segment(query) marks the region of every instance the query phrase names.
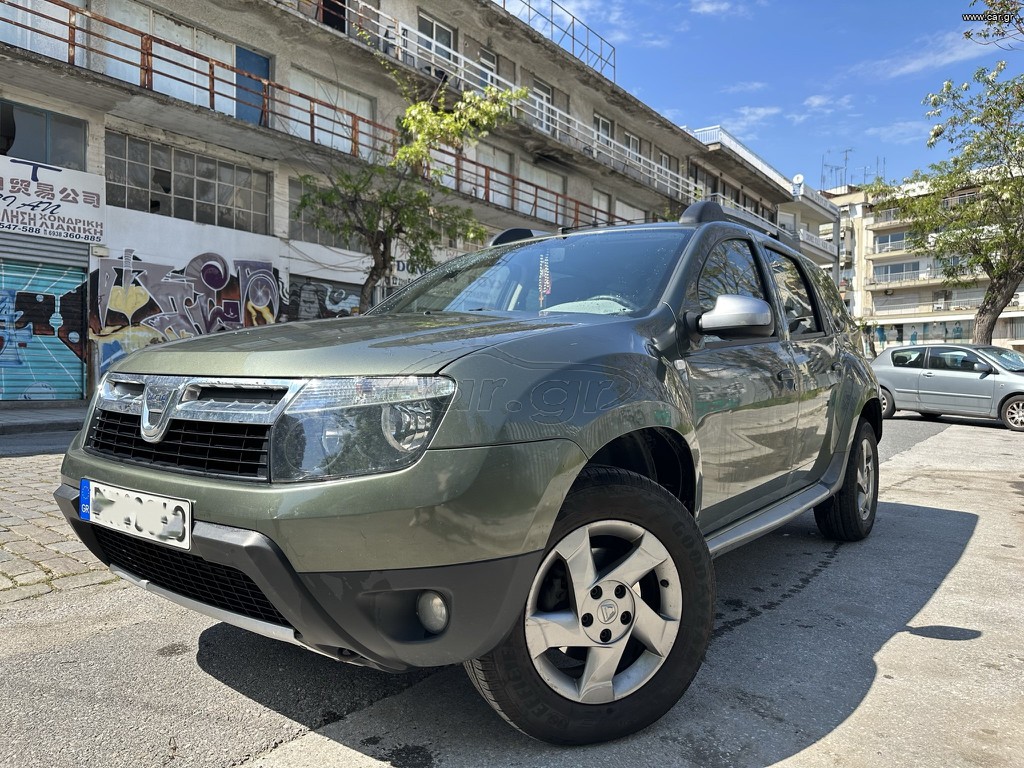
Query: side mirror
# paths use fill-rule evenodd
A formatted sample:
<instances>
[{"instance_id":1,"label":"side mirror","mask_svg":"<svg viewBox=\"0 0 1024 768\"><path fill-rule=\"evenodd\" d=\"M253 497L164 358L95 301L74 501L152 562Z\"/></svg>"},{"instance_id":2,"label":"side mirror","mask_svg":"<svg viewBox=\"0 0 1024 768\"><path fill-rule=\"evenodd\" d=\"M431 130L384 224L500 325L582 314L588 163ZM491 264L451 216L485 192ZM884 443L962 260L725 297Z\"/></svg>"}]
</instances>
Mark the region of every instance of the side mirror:
<instances>
[{"instance_id":1,"label":"side mirror","mask_svg":"<svg viewBox=\"0 0 1024 768\"><path fill-rule=\"evenodd\" d=\"M994 369L991 365L985 362L975 362L973 366L974 371L982 373L993 373Z\"/></svg>"},{"instance_id":2,"label":"side mirror","mask_svg":"<svg viewBox=\"0 0 1024 768\"><path fill-rule=\"evenodd\" d=\"M751 297L725 294L717 297L714 308L699 317L697 323L698 330L702 333L716 335L723 338L768 337L774 333L774 320L771 308L765 301Z\"/></svg>"}]
</instances>

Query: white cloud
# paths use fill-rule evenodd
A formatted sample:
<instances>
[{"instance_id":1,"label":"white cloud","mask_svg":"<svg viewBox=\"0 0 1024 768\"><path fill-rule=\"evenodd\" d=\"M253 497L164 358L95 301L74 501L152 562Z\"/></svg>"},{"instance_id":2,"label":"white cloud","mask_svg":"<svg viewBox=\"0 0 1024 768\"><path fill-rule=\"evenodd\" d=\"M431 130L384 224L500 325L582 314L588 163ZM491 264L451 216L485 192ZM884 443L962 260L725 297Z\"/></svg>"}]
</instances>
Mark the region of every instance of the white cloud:
<instances>
[{"instance_id":1,"label":"white cloud","mask_svg":"<svg viewBox=\"0 0 1024 768\"><path fill-rule=\"evenodd\" d=\"M733 84L722 89L723 93L729 94L750 93L760 91L767 87L767 83L756 81L741 81Z\"/></svg>"},{"instance_id":2,"label":"white cloud","mask_svg":"<svg viewBox=\"0 0 1024 768\"><path fill-rule=\"evenodd\" d=\"M690 7L690 12L705 15L718 15L728 12L734 5L727 0L691 0Z\"/></svg>"},{"instance_id":3,"label":"white cloud","mask_svg":"<svg viewBox=\"0 0 1024 768\"><path fill-rule=\"evenodd\" d=\"M824 94L813 94L805 99L802 106L806 108L803 112L790 113L786 116L794 125L798 125L813 117L826 117L836 112L848 112L853 106L853 94L847 94L838 97Z\"/></svg>"},{"instance_id":4,"label":"white cloud","mask_svg":"<svg viewBox=\"0 0 1024 768\"><path fill-rule=\"evenodd\" d=\"M722 126L741 139L754 137L752 132L762 125L772 117L782 112L782 108L775 106L745 106L737 109L735 115L722 120Z\"/></svg>"},{"instance_id":5,"label":"white cloud","mask_svg":"<svg viewBox=\"0 0 1024 768\"><path fill-rule=\"evenodd\" d=\"M954 31L917 40L912 50L905 53L888 57L882 60L864 64L860 67L887 78L893 78L941 68L954 63L991 55L991 50L987 47L963 38L962 33Z\"/></svg>"},{"instance_id":6,"label":"white cloud","mask_svg":"<svg viewBox=\"0 0 1024 768\"><path fill-rule=\"evenodd\" d=\"M906 144L916 142L925 143L930 133L930 127L919 121L897 121L886 125L869 128L864 131L865 135L893 144Z\"/></svg>"}]
</instances>

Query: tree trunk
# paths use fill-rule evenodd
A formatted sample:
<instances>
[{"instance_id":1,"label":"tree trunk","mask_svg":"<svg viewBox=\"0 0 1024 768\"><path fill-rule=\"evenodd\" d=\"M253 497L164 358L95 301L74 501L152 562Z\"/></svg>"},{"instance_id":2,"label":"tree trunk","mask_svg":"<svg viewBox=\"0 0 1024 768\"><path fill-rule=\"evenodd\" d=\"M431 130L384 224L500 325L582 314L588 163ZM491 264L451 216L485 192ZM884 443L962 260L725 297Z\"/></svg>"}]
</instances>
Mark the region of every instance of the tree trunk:
<instances>
[{"instance_id":1,"label":"tree trunk","mask_svg":"<svg viewBox=\"0 0 1024 768\"><path fill-rule=\"evenodd\" d=\"M359 312L363 315L373 304L373 292L380 280L387 272L390 265L389 262L390 240L376 240L370 244L373 251L373 263L360 292Z\"/></svg>"},{"instance_id":2,"label":"tree trunk","mask_svg":"<svg viewBox=\"0 0 1024 768\"><path fill-rule=\"evenodd\" d=\"M1001 312L1011 301L1021 279L1019 275L1006 275L993 278L988 287L976 314L974 331L972 340L974 344L988 345L992 343L992 337Z\"/></svg>"}]
</instances>

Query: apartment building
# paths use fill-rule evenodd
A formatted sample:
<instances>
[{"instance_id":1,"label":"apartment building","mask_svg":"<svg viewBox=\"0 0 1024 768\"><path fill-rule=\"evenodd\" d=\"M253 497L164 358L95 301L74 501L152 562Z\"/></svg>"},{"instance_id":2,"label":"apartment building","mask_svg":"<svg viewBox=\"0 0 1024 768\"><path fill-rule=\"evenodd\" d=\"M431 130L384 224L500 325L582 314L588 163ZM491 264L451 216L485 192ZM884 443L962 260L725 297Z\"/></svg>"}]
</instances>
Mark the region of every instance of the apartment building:
<instances>
[{"instance_id":1,"label":"apartment building","mask_svg":"<svg viewBox=\"0 0 1024 768\"><path fill-rule=\"evenodd\" d=\"M0 0L0 400L81 399L113 361L137 348L177 338L287 320L335 316L352 310L369 264L358 243L344 242L295 217L302 175L375 160L406 105L378 58L429 87L442 84L453 92L491 85L529 89L513 121L465 152L438 151L433 160L453 194L493 233L514 225L548 229L672 217L695 199L715 199L760 225L792 230L806 253L825 267L834 261L832 246L814 233L838 212L832 203L802 183L796 185L719 127L692 131L678 127L615 84L615 47L553 0L372 0L181 0L173 4L128 0ZM394 289L411 277L400 256L382 291ZM438 261L476 245L450 241Z\"/></svg>"},{"instance_id":2,"label":"apartment building","mask_svg":"<svg viewBox=\"0 0 1024 768\"><path fill-rule=\"evenodd\" d=\"M895 209L879 209L862 188L850 185L824 193L839 207L842 237L840 287L855 317L870 328L877 351L891 345L930 342L970 342L974 332L974 316L987 287L988 280L982 271L977 274L973 282L951 286L943 275L942 263L931 255L918 253L909 247L908 222L901 219ZM993 344L1024 350L1024 288L1023 284L1008 307L1003 311L993 334Z\"/></svg>"}]
</instances>

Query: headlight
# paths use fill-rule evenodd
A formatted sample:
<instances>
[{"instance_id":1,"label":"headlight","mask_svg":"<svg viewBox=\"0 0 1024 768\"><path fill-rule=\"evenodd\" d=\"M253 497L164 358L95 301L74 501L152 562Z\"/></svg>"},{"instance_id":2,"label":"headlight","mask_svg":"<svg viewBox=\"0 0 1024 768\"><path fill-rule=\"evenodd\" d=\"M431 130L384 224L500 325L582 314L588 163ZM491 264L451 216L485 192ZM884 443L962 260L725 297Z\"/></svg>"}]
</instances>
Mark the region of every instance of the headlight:
<instances>
[{"instance_id":1,"label":"headlight","mask_svg":"<svg viewBox=\"0 0 1024 768\"><path fill-rule=\"evenodd\" d=\"M275 483L346 477L398 470L414 463L424 451L456 389L455 383L448 378L407 376L403 377L358 377L316 380L304 386L276 423L271 433L271 478Z\"/></svg>"}]
</instances>

